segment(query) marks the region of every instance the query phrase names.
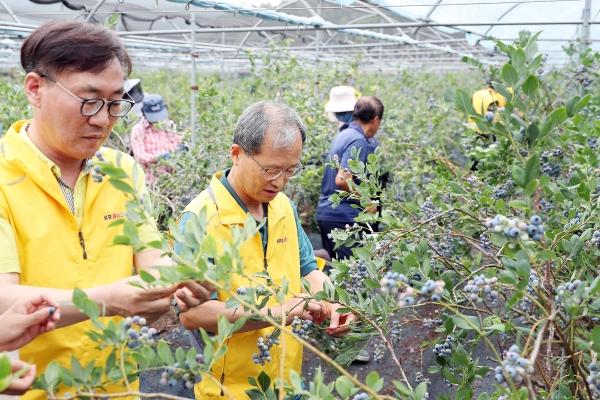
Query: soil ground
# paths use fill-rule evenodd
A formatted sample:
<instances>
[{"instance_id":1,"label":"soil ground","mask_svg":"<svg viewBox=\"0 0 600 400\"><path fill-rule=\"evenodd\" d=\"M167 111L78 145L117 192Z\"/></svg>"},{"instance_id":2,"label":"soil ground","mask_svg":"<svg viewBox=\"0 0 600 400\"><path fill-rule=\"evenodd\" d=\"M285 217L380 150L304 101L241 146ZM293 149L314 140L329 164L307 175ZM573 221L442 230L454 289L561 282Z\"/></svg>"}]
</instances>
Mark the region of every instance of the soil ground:
<instances>
[{"instance_id":1,"label":"soil ground","mask_svg":"<svg viewBox=\"0 0 600 400\"><path fill-rule=\"evenodd\" d=\"M424 341L430 341L440 336L435 330L423 327L420 321L415 320L403 325L401 342L395 345L397 358L401 360L402 366L410 382L414 387L417 372L422 372L425 377L431 379L431 384L429 388L430 399L437 399L441 393L453 398L454 389L448 387L440 373L432 374L427 373L428 366L436 365L435 357L431 349L422 350L418 347ZM375 349L373 340L367 348L371 354L371 360L367 363L352 363L347 370L350 374L357 375L362 382L370 371L377 371L385 382L382 394L392 395L394 390L393 380L402 380L399 370L387 350L380 364L374 361L373 356ZM153 325L160 333L159 337L169 343L173 352L180 346L187 350L190 346L188 335L171 314L167 314ZM141 391L148 393L166 393L187 398L194 398L193 389L187 389L180 383L175 388L161 387L159 383L161 373L156 371L143 373L140 379L141 385ZM302 375L311 380L317 368L321 366L327 381L334 381L338 373L309 351L305 350L303 358L303 368ZM476 391L476 396L484 391L491 395L494 391L494 381L492 373L482 379L475 379ZM474 358L479 357L481 365L494 365L486 359L486 348L480 344L474 353ZM421 316L434 317L433 313Z\"/></svg>"}]
</instances>

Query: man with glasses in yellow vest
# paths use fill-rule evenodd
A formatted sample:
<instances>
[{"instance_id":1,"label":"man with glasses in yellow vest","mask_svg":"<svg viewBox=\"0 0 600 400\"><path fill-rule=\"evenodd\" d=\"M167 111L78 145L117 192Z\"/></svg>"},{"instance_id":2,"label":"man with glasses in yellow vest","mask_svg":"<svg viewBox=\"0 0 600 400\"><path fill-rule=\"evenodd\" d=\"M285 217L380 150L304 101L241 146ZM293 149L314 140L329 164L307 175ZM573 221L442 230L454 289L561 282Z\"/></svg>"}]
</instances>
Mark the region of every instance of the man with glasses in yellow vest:
<instances>
[{"instance_id":1,"label":"man with glasses in yellow vest","mask_svg":"<svg viewBox=\"0 0 600 400\"><path fill-rule=\"evenodd\" d=\"M116 219L125 217L127 196L105 181L92 180L92 156L99 154L105 159L118 163L133 176L134 168L138 169L139 180L135 186L140 195L146 195L143 170L127 155L101 146L110 134L118 118L126 115L135 102L124 98L124 78L132 69L131 61L121 40L108 29L82 21L49 21L35 29L24 42L21 51L21 64L25 71L24 91L33 110L33 119L14 123L0 142L0 245L3 257L0 261L0 315L21 299L41 294L63 305L56 330L40 336L19 350L21 360L35 364L40 374L52 360L69 367L73 355L83 366L93 361L98 365L105 364L110 349L101 350L84 333L93 328L86 316L70 305L74 288L80 288L106 312L105 323L111 318L117 323L121 317L139 315L151 323L169 310L172 295L184 293L197 302L210 298L212 292L199 284L177 287L140 289L128 284L139 279L131 274L160 265L170 265L170 260L157 249L134 254L131 246L113 246L113 239L123 228L109 225ZM140 227L139 238L146 243L160 237L154 222ZM23 399L46 399L43 391L29 391ZM123 392L124 386L108 386L107 392ZM137 390L137 381L131 386Z\"/></svg>"},{"instance_id":2,"label":"man with glasses in yellow vest","mask_svg":"<svg viewBox=\"0 0 600 400\"><path fill-rule=\"evenodd\" d=\"M312 246L301 226L295 206L282 191L289 180L298 176L304 168L300 160L302 149L306 139L306 128L297 112L282 103L259 102L249 106L238 119L230 152L233 166L214 175L209 186L187 206L179 222L180 232L185 233L188 221L199 216L204 208L207 216L213 216L206 231L219 239L228 240L231 226L243 224L249 212L258 223L267 220L259 232L239 249L244 261L244 272L247 276L266 271L275 284L281 286L285 278L289 288L283 306L272 298L262 311L265 316L269 311L273 317L281 317L289 326L295 317L318 322L331 318L327 332L333 337L339 337L350 332L349 324L358 321L357 315L337 313L339 305L305 299L302 292L301 277L309 282L312 294L322 290L327 276L317 268ZM225 392L216 382L220 383L234 399L249 398L245 391L252 388L248 382L248 377L257 378L262 371L273 377L279 376L279 366L282 355L280 347L275 345L270 349L270 358L263 367L252 355L257 352L257 341L275 330L268 322L248 320L229 340L227 354L216 361L211 372L214 379L205 379L194 388L197 399L221 399ZM213 299L191 309L179 302L180 318L183 326L192 331L202 328L211 333L218 333L217 316L222 314L232 323L244 316L248 317L252 314L241 309L227 309L225 303L230 296L224 291L219 290ZM291 369L301 374L302 344L286 335L285 344L284 377L289 383ZM247 277L235 275L230 280L233 290L254 285ZM175 251L182 251L180 244L175 246Z\"/></svg>"}]
</instances>

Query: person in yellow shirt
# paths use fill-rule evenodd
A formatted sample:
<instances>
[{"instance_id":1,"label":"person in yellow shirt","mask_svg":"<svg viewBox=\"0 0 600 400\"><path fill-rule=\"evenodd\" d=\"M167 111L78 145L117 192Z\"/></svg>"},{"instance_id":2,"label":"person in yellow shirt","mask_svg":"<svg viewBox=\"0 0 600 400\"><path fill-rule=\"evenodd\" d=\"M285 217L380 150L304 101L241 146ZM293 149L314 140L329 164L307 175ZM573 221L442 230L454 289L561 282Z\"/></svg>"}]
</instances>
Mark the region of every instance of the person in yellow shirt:
<instances>
[{"instance_id":1,"label":"person in yellow shirt","mask_svg":"<svg viewBox=\"0 0 600 400\"><path fill-rule=\"evenodd\" d=\"M140 279L131 273L172 262L157 249L135 253L130 246L112 246L114 236L122 233L122 227L110 225L115 219L124 218L127 197L105 180L99 182L92 177L92 159L95 155L119 164L132 176L137 168L138 181L129 183L136 188L139 196L146 196L144 173L129 155L102 147L118 119L130 110L134 102L124 98L124 79L131 71L131 61L121 40L108 29L82 21L65 20L47 22L34 30L22 44L21 63L25 71L24 92L33 109L33 120L14 123L0 142L0 246L3 250L0 266L0 313L6 312L15 302L30 296L44 295L62 304L70 302L76 287L81 289L106 312L105 323L112 317L117 323L121 317L139 315L151 323L169 310L172 296L177 293L200 302L210 299L211 289L195 283L182 287L140 289L127 284ZM69 366L72 355L85 365L94 360L97 365L105 364L109 349L101 350L84 333L93 328L87 317L73 306L63 305L57 331L46 333L20 349L20 359L37 364L39 373L53 360ZM139 228L140 241L147 242L158 239L160 234L152 221ZM23 399L46 399L42 391L29 391ZM105 388L109 393L124 390L119 386Z\"/></svg>"}]
</instances>

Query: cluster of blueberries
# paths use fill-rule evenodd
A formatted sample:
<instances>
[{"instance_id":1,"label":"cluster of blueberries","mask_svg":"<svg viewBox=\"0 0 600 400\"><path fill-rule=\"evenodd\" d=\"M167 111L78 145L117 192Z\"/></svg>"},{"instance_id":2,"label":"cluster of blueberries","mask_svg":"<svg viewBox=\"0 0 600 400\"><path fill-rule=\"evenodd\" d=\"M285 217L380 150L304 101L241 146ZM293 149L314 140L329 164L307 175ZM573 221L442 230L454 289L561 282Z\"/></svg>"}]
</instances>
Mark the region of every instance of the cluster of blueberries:
<instances>
[{"instance_id":1,"label":"cluster of blueberries","mask_svg":"<svg viewBox=\"0 0 600 400\"><path fill-rule=\"evenodd\" d=\"M365 262L362 260L355 260L350 262L347 276L342 280L342 284L345 288L347 292L357 294L360 292L362 292L365 287L364 282L365 279L369 278L369 275L366 266Z\"/></svg>"},{"instance_id":2,"label":"cluster of blueberries","mask_svg":"<svg viewBox=\"0 0 600 400\"><path fill-rule=\"evenodd\" d=\"M309 339L310 328L313 326L313 322L309 320L303 320L296 315L291 323L292 331L300 337L305 340Z\"/></svg>"},{"instance_id":3,"label":"cluster of blueberries","mask_svg":"<svg viewBox=\"0 0 600 400\"><path fill-rule=\"evenodd\" d=\"M496 300L498 297L498 292L491 287L499 281L497 277L488 278L481 274L481 275L474 277L474 279L468 281L463 290L470 300L475 301L483 301L480 297L481 292L488 296L490 300Z\"/></svg>"},{"instance_id":4,"label":"cluster of blueberries","mask_svg":"<svg viewBox=\"0 0 600 400\"><path fill-rule=\"evenodd\" d=\"M591 391L595 398L600 397L600 371L598 371L598 366L594 363L589 365L590 374L587 379L588 385Z\"/></svg>"},{"instance_id":5,"label":"cluster of blueberries","mask_svg":"<svg viewBox=\"0 0 600 400\"><path fill-rule=\"evenodd\" d=\"M422 324L424 326L431 329L435 327L436 326L441 326L443 323L444 322L440 319L436 319L424 318Z\"/></svg>"},{"instance_id":6,"label":"cluster of blueberries","mask_svg":"<svg viewBox=\"0 0 600 400\"><path fill-rule=\"evenodd\" d=\"M380 288L381 293L385 294L389 293L393 294L397 294L399 292L398 287L398 281L403 281L407 286L409 283L409 279L403 274L397 273L399 272L394 272L388 271L380 281L381 289Z\"/></svg>"},{"instance_id":7,"label":"cluster of blueberries","mask_svg":"<svg viewBox=\"0 0 600 400\"><path fill-rule=\"evenodd\" d=\"M92 171L91 174L93 181L98 183L103 181L103 176L106 175L102 173L99 166L95 166ZM95 152L95 156L98 160L102 162L105 161L101 152L99 151Z\"/></svg>"},{"instance_id":8,"label":"cluster of blueberries","mask_svg":"<svg viewBox=\"0 0 600 400\"><path fill-rule=\"evenodd\" d=\"M431 299L433 302L437 302L441 301L441 294L444 292L445 282L442 280L435 281L431 280L427 280L421 290L421 295L431 295Z\"/></svg>"},{"instance_id":9,"label":"cluster of blueberries","mask_svg":"<svg viewBox=\"0 0 600 400\"><path fill-rule=\"evenodd\" d=\"M245 287L241 287L237 289L236 292L239 295L246 295L247 293L247 288Z\"/></svg>"},{"instance_id":10,"label":"cluster of blueberries","mask_svg":"<svg viewBox=\"0 0 600 400\"><path fill-rule=\"evenodd\" d=\"M530 219L528 223L517 218L509 218L500 214L492 219L487 219L484 224L494 232L499 233L503 232L506 237L514 239L527 240L531 239L537 241L542 240L544 229L541 217L537 215L533 215Z\"/></svg>"},{"instance_id":11,"label":"cluster of blueberries","mask_svg":"<svg viewBox=\"0 0 600 400\"><path fill-rule=\"evenodd\" d=\"M594 232L591 240L593 244L594 244L600 248L600 231L596 230Z\"/></svg>"},{"instance_id":12,"label":"cluster of blueberries","mask_svg":"<svg viewBox=\"0 0 600 400\"><path fill-rule=\"evenodd\" d=\"M192 389L195 383L200 383L202 380L202 374L195 375L190 372L181 371L181 367L179 363L175 363L172 367L168 367L165 372L163 372L159 382L161 386L177 387L179 377L187 389ZM200 363L204 363L204 357L201 353L196 356L196 362ZM189 365L187 361L185 363L185 370L189 370Z\"/></svg>"},{"instance_id":13,"label":"cluster of blueberries","mask_svg":"<svg viewBox=\"0 0 600 400\"><path fill-rule=\"evenodd\" d=\"M533 372L533 367L526 358L520 356L520 348L516 345L512 345L508 351L504 353L504 359L501 366L497 366L495 370L495 377L498 384L504 383L507 379L506 373L516 383L522 383L525 375Z\"/></svg>"},{"instance_id":14,"label":"cluster of blueberries","mask_svg":"<svg viewBox=\"0 0 600 400\"><path fill-rule=\"evenodd\" d=\"M563 285L559 285L556 289L555 301L558 303L564 303L569 299L571 303L579 304L584 300L580 297L574 298L572 296L582 283L582 281L578 279L571 282L569 282ZM586 292L589 291L589 288L586 288Z\"/></svg>"},{"instance_id":15,"label":"cluster of blueberries","mask_svg":"<svg viewBox=\"0 0 600 400\"><path fill-rule=\"evenodd\" d=\"M154 336L156 333L156 328L148 328L146 325L147 322L146 319L138 316L133 317L128 317L124 320L123 325L126 330L127 328L127 334L131 340L128 344L129 347L136 347L142 344L149 344L154 342ZM139 331L134 328L133 325L137 325L141 328Z\"/></svg>"},{"instance_id":16,"label":"cluster of blueberries","mask_svg":"<svg viewBox=\"0 0 600 400\"><path fill-rule=\"evenodd\" d=\"M429 386L431 385L431 381L429 378L425 378L423 374L421 372L417 372L415 378L416 383L419 384L423 382L426 382L427 386Z\"/></svg>"},{"instance_id":17,"label":"cluster of blueberries","mask_svg":"<svg viewBox=\"0 0 600 400\"><path fill-rule=\"evenodd\" d=\"M433 350L433 353L438 356L443 357L448 357L452 355L453 349L454 338L451 336L447 336L443 344L439 343L436 343Z\"/></svg>"},{"instance_id":18,"label":"cluster of blueberries","mask_svg":"<svg viewBox=\"0 0 600 400\"><path fill-rule=\"evenodd\" d=\"M253 358L254 364L260 364L264 366L266 362L271 362L272 360L270 351L271 347L275 344L279 345L281 341L272 338L272 334L268 333L264 337L266 338L260 337L257 340L257 347L260 353L254 353Z\"/></svg>"}]
</instances>

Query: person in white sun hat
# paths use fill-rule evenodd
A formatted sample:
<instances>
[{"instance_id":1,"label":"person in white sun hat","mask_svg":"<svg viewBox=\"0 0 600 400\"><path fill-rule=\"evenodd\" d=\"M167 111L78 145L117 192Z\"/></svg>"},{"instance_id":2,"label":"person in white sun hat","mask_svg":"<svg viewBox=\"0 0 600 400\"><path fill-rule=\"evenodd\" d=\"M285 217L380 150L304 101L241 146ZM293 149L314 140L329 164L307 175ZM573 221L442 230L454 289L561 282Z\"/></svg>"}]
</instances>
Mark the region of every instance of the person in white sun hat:
<instances>
[{"instance_id":1,"label":"person in white sun hat","mask_svg":"<svg viewBox=\"0 0 600 400\"><path fill-rule=\"evenodd\" d=\"M331 89L330 93L329 100L325 106L325 111L330 121L337 123L339 131L346 129L353 119L352 112L357 101L356 92L352 86L336 86Z\"/></svg>"}]
</instances>

